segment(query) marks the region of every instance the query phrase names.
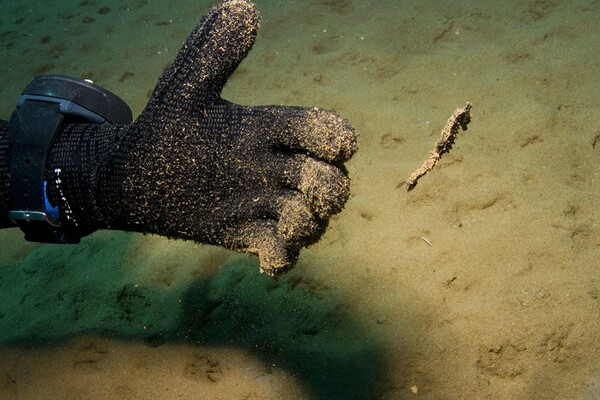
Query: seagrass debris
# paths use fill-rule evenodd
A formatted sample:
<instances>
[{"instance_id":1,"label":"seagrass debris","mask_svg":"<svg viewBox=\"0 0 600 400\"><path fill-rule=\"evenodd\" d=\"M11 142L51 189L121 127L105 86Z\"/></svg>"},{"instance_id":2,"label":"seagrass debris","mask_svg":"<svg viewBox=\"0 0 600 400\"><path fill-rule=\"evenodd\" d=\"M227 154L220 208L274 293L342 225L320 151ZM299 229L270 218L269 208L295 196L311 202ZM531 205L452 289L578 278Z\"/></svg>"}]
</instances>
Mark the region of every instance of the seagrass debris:
<instances>
[{"instance_id":1,"label":"seagrass debris","mask_svg":"<svg viewBox=\"0 0 600 400\"><path fill-rule=\"evenodd\" d=\"M440 135L440 137L436 143L434 149L430 154L429 158L423 163L421 167L414 171L404 183L408 192L416 186L418 180L434 167L443 154L449 152L453 145L460 128L464 131L471 120L471 116L470 111L472 106L471 102L467 102L465 107L456 109L450 117Z\"/></svg>"}]
</instances>

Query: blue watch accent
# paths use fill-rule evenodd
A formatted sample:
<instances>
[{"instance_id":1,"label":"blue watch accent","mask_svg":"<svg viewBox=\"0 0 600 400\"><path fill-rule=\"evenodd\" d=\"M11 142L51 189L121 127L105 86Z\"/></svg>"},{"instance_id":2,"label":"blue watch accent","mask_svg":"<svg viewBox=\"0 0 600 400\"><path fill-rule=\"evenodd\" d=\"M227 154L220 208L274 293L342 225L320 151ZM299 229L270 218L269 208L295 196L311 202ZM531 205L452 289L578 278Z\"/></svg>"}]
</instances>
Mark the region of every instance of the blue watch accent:
<instances>
[{"instance_id":1,"label":"blue watch accent","mask_svg":"<svg viewBox=\"0 0 600 400\"><path fill-rule=\"evenodd\" d=\"M47 195L47 181L44 181L43 184L44 201L45 205L45 210L46 214L55 220L59 220L59 211L58 206L53 207L50 203L48 198Z\"/></svg>"}]
</instances>

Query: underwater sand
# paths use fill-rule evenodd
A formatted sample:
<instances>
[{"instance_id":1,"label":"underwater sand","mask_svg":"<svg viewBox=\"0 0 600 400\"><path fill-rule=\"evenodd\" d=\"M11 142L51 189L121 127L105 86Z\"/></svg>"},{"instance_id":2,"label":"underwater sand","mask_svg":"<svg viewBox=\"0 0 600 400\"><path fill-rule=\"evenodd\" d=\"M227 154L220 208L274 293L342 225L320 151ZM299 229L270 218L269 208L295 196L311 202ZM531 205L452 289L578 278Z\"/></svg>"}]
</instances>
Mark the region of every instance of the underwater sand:
<instances>
[{"instance_id":1,"label":"underwater sand","mask_svg":"<svg viewBox=\"0 0 600 400\"><path fill-rule=\"evenodd\" d=\"M209 246L151 236L103 231L86 238L77 247L26 243L17 229L0 231L0 399L600 399L600 50L599 1L403 1L301 0L295 1L257 1L263 17L258 43L227 86L223 97L244 104L278 104L316 106L335 110L350 120L359 134L359 152L347 166L352 180L352 198L319 243L303 251L297 267L276 281L259 274L257 258ZM58 73L88 78L122 96L138 115L162 70L174 57L184 38L214 1L66 1L43 2L0 0L0 117L8 119L23 86L38 73ZM468 100L474 104L470 130L460 133L452 151L409 193L400 185L426 158L451 112Z\"/></svg>"}]
</instances>

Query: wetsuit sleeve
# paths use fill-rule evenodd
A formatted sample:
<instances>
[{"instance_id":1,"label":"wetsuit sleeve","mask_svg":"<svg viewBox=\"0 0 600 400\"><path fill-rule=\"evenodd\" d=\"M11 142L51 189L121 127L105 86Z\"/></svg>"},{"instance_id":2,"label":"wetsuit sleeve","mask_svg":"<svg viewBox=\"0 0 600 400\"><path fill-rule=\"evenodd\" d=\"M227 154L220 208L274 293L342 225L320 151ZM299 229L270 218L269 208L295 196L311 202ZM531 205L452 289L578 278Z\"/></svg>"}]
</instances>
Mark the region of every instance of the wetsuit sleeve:
<instances>
[{"instance_id":1,"label":"wetsuit sleeve","mask_svg":"<svg viewBox=\"0 0 600 400\"><path fill-rule=\"evenodd\" d=\"M13 227L14 225L8 218L7 216L9 204L9 188L8 184L9 158L8 154L9 142L8 122L0 119L0 228Z\"/></svg>"}]
</instances>

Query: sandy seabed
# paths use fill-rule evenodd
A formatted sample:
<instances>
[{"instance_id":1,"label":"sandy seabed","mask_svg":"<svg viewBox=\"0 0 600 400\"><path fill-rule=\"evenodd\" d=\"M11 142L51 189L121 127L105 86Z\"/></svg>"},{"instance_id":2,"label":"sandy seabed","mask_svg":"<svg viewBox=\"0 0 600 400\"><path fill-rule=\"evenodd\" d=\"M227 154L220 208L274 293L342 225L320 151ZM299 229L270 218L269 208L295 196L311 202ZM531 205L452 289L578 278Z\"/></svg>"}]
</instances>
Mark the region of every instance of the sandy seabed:
<instances>
[{"instance_id":1,"label":"sandy seabed","mask_svg":"<svg viewBox=\"0 0 600 400\"><path fill-rule=\"evenodd\" d=\"M359 152L348 164L353 196L319 243L303 251L297 267L276 281L259 274L257 259L210 246L119 232L97 232L77 246L55 246L26 243L17 229L0 231L0 399L600 399L600 113L597 102L600 97L600 3L596 1L409 1L305 0L301 1L256 1L263 17L258 43L227 85L224 97L237 103L317 106L335 110L351 121L359 135ZM120 95L139 114L158 77L211 2L141 0L34 2L0 0L1 116L7 119L23 86L37 74L56 73L89 78ZM467 101L473 102L473 120L449 154L408 194L401 184L428 155L450 113Z\"/></svg>"}]
</instances>

